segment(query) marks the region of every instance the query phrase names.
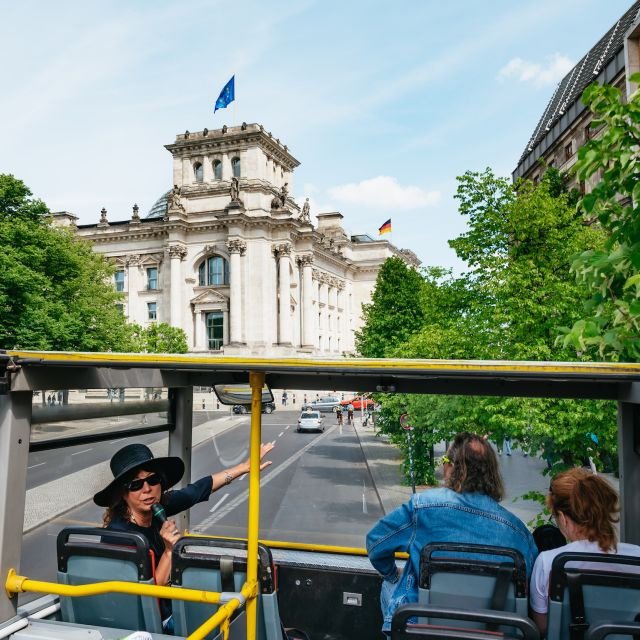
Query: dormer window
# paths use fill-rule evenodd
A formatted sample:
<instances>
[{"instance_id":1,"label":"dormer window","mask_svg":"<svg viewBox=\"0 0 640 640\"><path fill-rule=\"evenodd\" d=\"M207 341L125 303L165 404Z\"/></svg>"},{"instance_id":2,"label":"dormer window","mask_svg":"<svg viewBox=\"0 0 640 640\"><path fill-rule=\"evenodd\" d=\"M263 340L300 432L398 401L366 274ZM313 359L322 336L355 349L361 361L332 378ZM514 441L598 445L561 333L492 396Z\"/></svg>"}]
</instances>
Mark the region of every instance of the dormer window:
<instances>
[{"instance_id":1,"label":"dormer window","mask_svg":"<svg viewBox=\"0 0 640 640\"><path fill-rule=\"evenodd\" d=\"M217 180L221 180L222 178L222 162L219 160L214 160L213 163L213 169L214 179Z\"/></svg>"},{"instance_id":2,"label":"dormer window","mask_svg":"<svg viewBox=\"0 0 640 640\"><path fill-rule=\"evenodd\" d=\"M223 286L229 284L229 264L227 260L220 256L211 256L202 262L199 268L199 286Z\"/></svg>"},{"instance_id":3,"label":"dormer window","mask_svg":"<svg viewBox=\"0 0 640 640\"><path fill-rule=\"evenodd\" d=\"M194 169L195 181L198 183L202 183L203 181L204 174L203 167L202 163L198 162L194 164L193 169Z\"/></svg>"},{"instance_id":4,"label":"dormer window","mask_svg":"<svg viewBox=\"0 0 640 640\"><path fill-rule=\"evenodd\" d=\"M241 165L240 158L238 157L234 157L231 161L232 169L232 173L233 177L241 178Z\"/></svg>"}]
</instances>

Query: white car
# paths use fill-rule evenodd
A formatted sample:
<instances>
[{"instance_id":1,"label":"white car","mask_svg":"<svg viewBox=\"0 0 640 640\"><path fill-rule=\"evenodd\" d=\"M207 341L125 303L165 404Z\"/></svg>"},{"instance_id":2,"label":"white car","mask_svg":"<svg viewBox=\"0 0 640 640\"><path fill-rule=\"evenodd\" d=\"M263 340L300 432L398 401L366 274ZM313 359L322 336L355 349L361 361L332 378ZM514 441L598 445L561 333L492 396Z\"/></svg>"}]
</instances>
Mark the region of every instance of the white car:
<instances>
[{"instance_id":1,"label":"white car","mask_svg":"<svg viewBox=\"0 0 640 640\"><path fill-rule=\"evenodd\" d=\"M316 410L303 410L298 420L297 432L308 431L324 431L323 420L320 415L320 412Z\"/></svg>"}]
</instances>

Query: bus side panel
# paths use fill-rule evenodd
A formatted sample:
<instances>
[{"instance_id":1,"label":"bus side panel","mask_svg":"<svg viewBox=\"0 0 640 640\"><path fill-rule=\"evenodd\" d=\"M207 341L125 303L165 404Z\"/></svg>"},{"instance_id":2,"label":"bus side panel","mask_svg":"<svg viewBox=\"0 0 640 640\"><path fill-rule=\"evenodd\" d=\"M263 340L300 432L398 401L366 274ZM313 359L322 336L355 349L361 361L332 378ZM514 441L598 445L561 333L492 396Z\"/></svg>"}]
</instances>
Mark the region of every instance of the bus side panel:
<instances>
[{"instance_id":1,"label":"bus side panel","mask_svg":"<svg viewBox=\"0 0 640 640\"><path fill-rule=\"evenodd\" d=\"M346 570L302 567L279 565L277 569L277 586L280 615L285 627L297 628L305 632L311 637L326 640L352 640L356 638L378 640L384 638L381 631L382 617L380 606L380 596L381 578L373 572Z\"/></svg>"}]
</instances>

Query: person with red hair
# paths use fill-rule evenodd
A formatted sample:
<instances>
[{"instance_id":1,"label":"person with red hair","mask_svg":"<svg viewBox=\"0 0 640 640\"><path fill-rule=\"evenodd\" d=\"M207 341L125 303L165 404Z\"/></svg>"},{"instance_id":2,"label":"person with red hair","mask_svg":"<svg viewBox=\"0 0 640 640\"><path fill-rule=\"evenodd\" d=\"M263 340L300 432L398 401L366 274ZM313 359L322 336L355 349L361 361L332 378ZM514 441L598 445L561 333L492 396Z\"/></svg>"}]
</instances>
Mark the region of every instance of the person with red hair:
<instances>
[{"instance_id":1,"label":"person with red hair","mask_svg":"<svg viewBox=\"0 0 640 640\"><path fill-rule=\"evenodd\" d=\"M618 496L607 480L582 468L574 468L556 476L551 482L546 501L559 528L569 544L540 553L535 563L530 583L530 605L532 617L542 634L546 634L548 613L549 582L552 563L556 556L564 552L604 553L627 555L640 557L640 546L618 542L615 527L619 510ZM620 565L597 564L596 569L620 571ZM636 571L640 568L627 565L628 571Z\"/></svg>"}]
</instances>

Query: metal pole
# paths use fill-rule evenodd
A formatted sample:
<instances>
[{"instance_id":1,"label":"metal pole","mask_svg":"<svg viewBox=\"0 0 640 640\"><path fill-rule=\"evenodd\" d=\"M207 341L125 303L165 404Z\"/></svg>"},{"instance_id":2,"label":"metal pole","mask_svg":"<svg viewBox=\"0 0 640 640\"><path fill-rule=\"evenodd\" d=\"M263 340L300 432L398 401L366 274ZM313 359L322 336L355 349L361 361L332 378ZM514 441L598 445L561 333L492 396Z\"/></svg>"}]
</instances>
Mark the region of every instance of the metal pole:
<instances>
[{"instance_id":1,"label":"metal pole","mask_svg":"<svg viewBox=\"0 0 640 640\"><path fill-rule=\"evenodd\" d=\"M266 375L262 372L250 372L249 378L252 392L251 416L250 453L249 493L248 505L247 562L247 582L250 587L257 590L253 594L257 596L258 553L260 492L260 456L261 434L262 392ZM247 624L247 639L252 640L257 637L257 597L248 599L246 606Z\"/></svg>"},{"instance_id":2,"label":"metal pole","mask_svg":"<svg viewBox=\"0 0 640 640\"><path fill-rule=\"evenodd\" d=\"M407 432L408 448L409 464L410 474L412 489L412 493L416 494L415 479L414 467L413 456L413 451L411 433L411 428Z\"/></svg>"},{"instance_id":3,"label":"metal pole","mask_svg":"<svg viewBox=\"0 0 640 640\"><path fill-rule=\"evenodd\" d=\"M32 401L32 391L0 394L0 468L2 472L0 479L0 573L3 581L11 569L19 572L21 555L21 547L25 508L26 483L29 449L30 425ZM0 589L0 620L8 620L17 614L17 597L10 598L4 589Z\"/></svg>"},{"instance_id":4,"label":"metal pole","mask_svg":"<svg viewBox=\"0 0 640 640\"><path fill-rule=\"evenodd\" d=\"M640 485L640 406L635 404L618 402L618 445L620 488L620 505L621 509L620 534L621 541L634 544L640 544L640 496L638 489Z\"/></svg>"},{"instance_id":5,"label":"metal pole","mask_svg":"<svg viewBox=\"0 0 640 640\"><path fill-rule=\"evenodd\" d=\"M173 430L169 432L168 455L180 457L185 465L185 473L177 487L184 487L191 481L192 455L192 429L193 407L193 388L189 387L169 389L170 414L175 426ZM177 523L179 529L188 529L190 522L190 512L186 510L176 516Z\"/></svg>"}]
</instances>

